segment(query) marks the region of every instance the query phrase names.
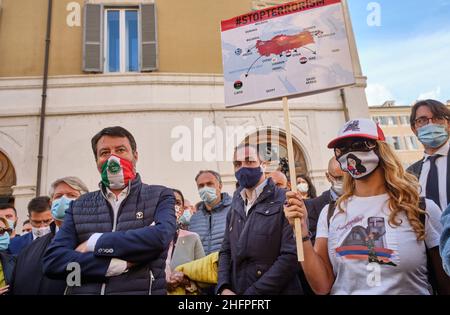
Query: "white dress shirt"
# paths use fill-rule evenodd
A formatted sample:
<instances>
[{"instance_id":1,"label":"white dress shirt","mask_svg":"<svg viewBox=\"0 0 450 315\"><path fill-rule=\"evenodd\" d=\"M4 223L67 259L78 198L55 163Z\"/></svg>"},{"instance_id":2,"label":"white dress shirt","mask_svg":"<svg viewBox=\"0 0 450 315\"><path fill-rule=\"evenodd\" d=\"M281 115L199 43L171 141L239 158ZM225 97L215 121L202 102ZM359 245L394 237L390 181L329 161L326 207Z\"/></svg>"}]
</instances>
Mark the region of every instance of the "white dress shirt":
<instances>
[{"instance_id":1,"label":"white dress shirt","mask_svg":"<svg viewBox=\"0 0 450 315\"><path fill-rule=\"evenodd\" d=\"M434 155L440 154L442 157L437 158L435 163L438 171L438 180L439 194L440 208L445 210L448 204L447 195L447 161L450 145L448 141L444 146L439 149ZM427 180L430 169L430 161L427 159L431 156L425 153L423 165L419 180L421 188L420 196L425 197L426 193L426 188Z\"/></svg>"},{"instance_id":2,"label":"white dress shirt","mask_svg":"<svg viewBox=\"0 0 450 315\"><path fill-rule=\"evenodd\" d=\"M252 191L251 192L251 197L247 199L247 195L248 189L244 188L241 192L241 196L244 201L244 205L245 213L247 216L250 209L254 204L254 203L263 191L268 182L268 180L266 179Z\"/></svg>"},{"instance_id":3,"label":"white dress shirt","mask_svg":"<svg viewBox=\"0 0 450 315\"><path fill-rule=\"evenodd\" d=\"M113 231L115 231L116 227L118 212L120 206L124 199L128 196L129 188L127 187L121 191L121 192L117 197L110 189L106 188L106 195L107 199L111 206L113 210ZM126 272L127 268L127 262L123 260L115 258L112 258L108 269L106 275L108 277L116 276ZM102 233L95 233L87 240L87 249L89 252L93 252L98 239L102 236Z\"/></svg>"}]
</instances>

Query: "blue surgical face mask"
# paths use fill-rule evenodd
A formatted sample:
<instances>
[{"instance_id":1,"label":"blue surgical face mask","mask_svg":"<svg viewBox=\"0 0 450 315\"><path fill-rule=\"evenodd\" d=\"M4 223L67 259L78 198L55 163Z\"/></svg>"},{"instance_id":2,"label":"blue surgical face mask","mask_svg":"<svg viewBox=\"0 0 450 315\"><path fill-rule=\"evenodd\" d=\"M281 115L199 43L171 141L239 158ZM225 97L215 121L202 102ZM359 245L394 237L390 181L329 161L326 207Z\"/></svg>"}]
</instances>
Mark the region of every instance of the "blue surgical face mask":
<instances>
[{"instance_id":1,"label":"blue surgical face mask","mask_svg":"<svg viewBox=\"0 0 450 315\"><path fill-rule=\"evenodd\" d=\"M419 141L426 147L433 148L438 148L444 144L448 140L449 136L447 129L446 131L446 126L442 125L433 124L429 124L423 127L422 127L417 130L418 134Z\"/></svg>"},{"instance_id":2,"label":"blue surgical face mask","mask_svg":"<svg viewBox=\"0 0 450 315\"><path fill-rule=\"evenodd\" d=\"M6 232L2 235L0 235L0 251L4 251L4 250L8 249L10 242L10 237L9 233Z\"/></svg>"},{"instance_id":3,"label":"blue surgical face mask","mask_svg":"<svg viewBox=\"0 0 450 315\"><path fill-rule=\"evenodd\" d=\"M76 200L65 197L64 194L61 198L57 199L52 202L51 212L54 219L61 221L64 219L65 213L66 211L69 207L71 201Z\"/></svg>"},{"instance_id":4,"label":"blue surgical face mask","mask_svg":"<svg viewBox=\"0 0 450 315\"><path fill-rule=\"evenodd\" d=\"M207 187L207 186L200 189L199 188L199 193L200 197L205 203L209 205L214 203L214 202L217 198L216 188L212 187Z\"/></svg>"},{"instance_id":5,"label":"blue surgical face mask","mask_svg":"<svg viewBox=\"0 0 450 315\"><path fill-rule=\"evenodd\" d=\"M188 226L190 223L191 216L192 216L190 211L188 210L184 210L183 214L178 218L178 223L184 225L184 226Z\"/></svg>"},{"instance_id":6,"label":"blue surgical face mask","mask_svg":"<svg viewBox=\"0 0 450 315\"><path fill-rule=\"evenodd\" d=\"M255 187L261 178L262 174L263 176L263 171L261 167L251 168L245 167L240 168L235 174L235 176L240 186L248 189L251 188Z\"/></svg>"}]
</instances>

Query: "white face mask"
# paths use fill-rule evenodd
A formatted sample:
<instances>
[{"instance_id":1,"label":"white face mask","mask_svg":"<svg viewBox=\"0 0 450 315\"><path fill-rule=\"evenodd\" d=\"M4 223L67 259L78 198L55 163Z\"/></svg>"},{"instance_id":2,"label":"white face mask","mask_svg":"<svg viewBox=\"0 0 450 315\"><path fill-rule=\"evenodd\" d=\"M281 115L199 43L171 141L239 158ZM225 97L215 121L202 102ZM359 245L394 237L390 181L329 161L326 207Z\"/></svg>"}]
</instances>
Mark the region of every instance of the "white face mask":
<instances>
[{"instance_id":1,"label":"white face mask","mask_svg":"<svg viewBox=\"0 0 450 315\"><path fill-rule=\"evenodd\" d=\"M37 227L32 227L32 232L34 237L37 238L38 238L50 233L51 231L50 226L45 226L47 227L35 228Z\"/></svg>"},{"instance_id":2,"label":"white face mask","mask_svg":"<svg viewBox=\"0 0 450 315\"><path fill-rule=\"evenodd\" d=\"M303 193L307 193L309 188L308 184L306 183L301 183L297 185L297 188L299 192Z\"/></svg>"},{"instance_id":3,"label":"white face mask","mask_svg":"<svg viewBox=\"0 0 450 315\"><path fill-rule=\"evenodd\" d=\"M332 182L332 189L337 195L342 196L344 191L344 182L341 180L337 180Z\"/></svg>"},{"instance_id":4,"label":"white face mask","mask_svg":"<svg viewBox=\"0 0 450 315\"><path fill-rule=\"evenodd\" d=\"M367 152L350 152L340 157L338 160L343 171L348 173L355 179L360 179L365 177L369 175L374 172L377 168L379 164L379 158L377 154L372 150Z\"/></svg>"}]
</instances>

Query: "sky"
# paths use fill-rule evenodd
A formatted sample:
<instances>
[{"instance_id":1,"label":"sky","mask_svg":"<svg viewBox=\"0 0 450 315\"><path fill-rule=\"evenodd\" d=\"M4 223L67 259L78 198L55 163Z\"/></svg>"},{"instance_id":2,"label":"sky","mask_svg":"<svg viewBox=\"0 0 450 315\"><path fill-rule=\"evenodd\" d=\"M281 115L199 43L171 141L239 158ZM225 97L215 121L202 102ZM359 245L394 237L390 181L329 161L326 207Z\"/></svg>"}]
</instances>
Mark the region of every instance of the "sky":
<instances>
[{"instance_id":1,"label":"sky","mask_svg":"<svg viewBox=\"0 0 450 315\"><path fill-rule=\"evenodd\" d=\"M410 105L418 100L432 98L445 102L450 99L450 0L380 0L376 1L360 0L347 0L357 43L359 55L364 75L368 77L368 86L366 90L369 105L380 105L389 100L395 100L397 105ZM374 16L379 16L379 22Z\"/></svg>"}]
</instances>

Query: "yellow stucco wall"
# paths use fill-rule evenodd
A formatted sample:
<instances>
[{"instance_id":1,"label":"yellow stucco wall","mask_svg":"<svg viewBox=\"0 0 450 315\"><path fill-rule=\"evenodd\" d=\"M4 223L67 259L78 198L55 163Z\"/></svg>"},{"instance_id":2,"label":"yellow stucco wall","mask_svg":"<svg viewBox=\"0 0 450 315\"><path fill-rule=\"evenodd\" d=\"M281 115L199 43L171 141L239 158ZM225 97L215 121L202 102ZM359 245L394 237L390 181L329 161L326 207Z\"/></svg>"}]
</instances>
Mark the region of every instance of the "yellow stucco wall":
<instances>
[{"instance_id":1,"label":"yellow stucco wall","mask_svg":"<svg viewBox=\"0 0 450 315\"><path fill-rule=\"evenodd\" d=\"M184 73L222 73L220 34L220 21L247 12L251 10L251 0L156 0L158 19L159 72ZM47 9L47 0L2 0L3 9L0 18L0 77L13 77L42 75L43 71ZM53 0L53 14L50 61L50 75L73 75L82 74L82 18L80 27L69 27L65 21L69 12L65 9L69 2L77 2L83 4L84 0Z\"/></svg>"}]
</instances>

